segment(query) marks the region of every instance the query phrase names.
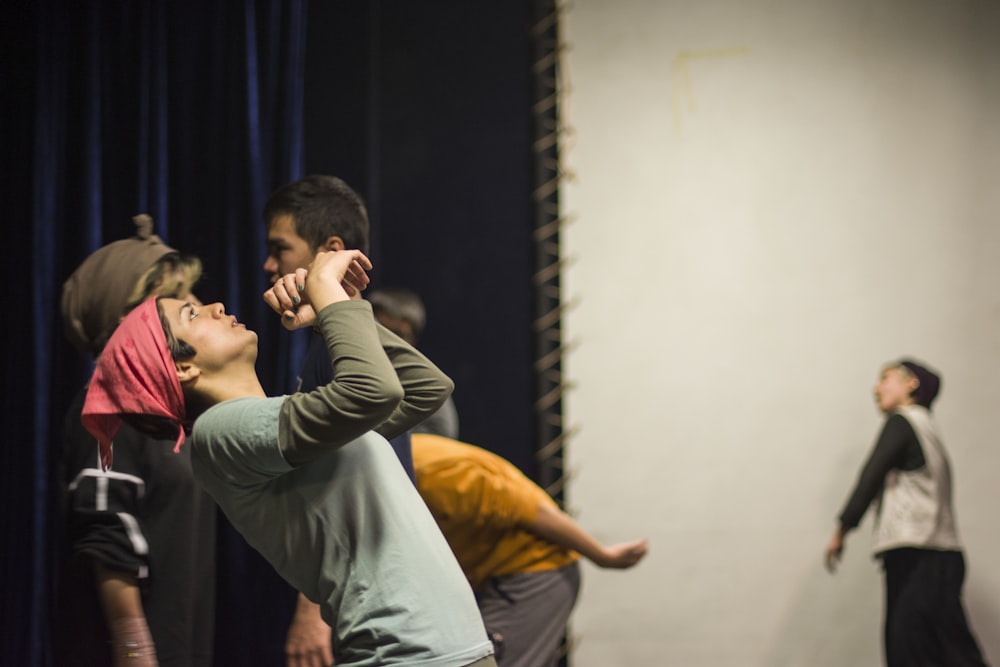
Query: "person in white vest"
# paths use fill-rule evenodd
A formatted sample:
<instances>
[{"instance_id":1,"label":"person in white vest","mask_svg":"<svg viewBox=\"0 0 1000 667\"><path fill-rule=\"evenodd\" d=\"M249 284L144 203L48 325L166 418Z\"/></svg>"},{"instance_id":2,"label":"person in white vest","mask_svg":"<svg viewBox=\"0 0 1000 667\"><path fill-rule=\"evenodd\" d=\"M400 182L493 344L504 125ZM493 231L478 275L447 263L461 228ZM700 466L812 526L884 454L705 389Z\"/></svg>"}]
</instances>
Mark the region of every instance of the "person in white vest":
<instances>
[{"instance_id":1,"label":"person in white vest","mask_svg":"<svg viewBox=\"0 0 1000 667\"><path fill-rule=\"evenodd\" d=\"M987 665L968 623L961 597L965 563L952 506L952 482L948 457L929 410L940 389L940 376L925 366L908 358L885 365L875 388L875 399L886 420L876 443L838 520L838 525L825 551L825 564L833 573L844 549L845 535L859 524L869 505L876 501L873 555L883 563L886 591L884 643L886 661L889 667L949 666L958 667Z\"/></svg>"}]
</instances>

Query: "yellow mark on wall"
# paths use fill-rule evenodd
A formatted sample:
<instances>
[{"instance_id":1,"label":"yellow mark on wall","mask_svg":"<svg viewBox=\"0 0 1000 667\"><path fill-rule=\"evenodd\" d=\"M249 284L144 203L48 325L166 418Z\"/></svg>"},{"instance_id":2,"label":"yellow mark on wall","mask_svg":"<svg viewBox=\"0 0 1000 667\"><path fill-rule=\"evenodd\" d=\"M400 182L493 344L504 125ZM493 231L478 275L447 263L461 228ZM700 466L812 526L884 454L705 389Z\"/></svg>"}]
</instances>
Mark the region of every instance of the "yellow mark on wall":
<instances>
[{"instance_id":1,"label":"yellow mark on wall","mask_svg":"<svg viewBox=\"0 0 1000 667\"><path fill-rule=\"evenodd\" d=\"M697 103L689 65L697 61L716 60L727 58L741 57L749 54L749 49L744 47L714 49L693 51L681 50L670 65L670 76L673 83L672 89L673 115L675 130L680 129L685 100L687 103L687 110L693 112L697 110Z\"/></svg>"}]
</instances>

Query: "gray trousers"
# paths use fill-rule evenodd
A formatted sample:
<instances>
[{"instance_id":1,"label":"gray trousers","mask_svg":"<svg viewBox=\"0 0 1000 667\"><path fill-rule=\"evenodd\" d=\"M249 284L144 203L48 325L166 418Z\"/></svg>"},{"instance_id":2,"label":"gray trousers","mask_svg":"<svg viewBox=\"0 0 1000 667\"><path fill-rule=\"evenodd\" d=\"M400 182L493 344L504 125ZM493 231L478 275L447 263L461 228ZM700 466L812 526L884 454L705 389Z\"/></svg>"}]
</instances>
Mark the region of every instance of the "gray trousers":
<instances>
[{"instance_id":1,"label":"gray trousers","mask_svg":"<svg viewBox=\"0 0 1000 667\"><path fill-rule=\"evenodd\" d=\"M580 572L578 562L557 570L512 575L491 579L477 595L477 601L488 633L499 633L503 638L502 646L497 653L497 663L502 667L549 667L557 663L556 651L565 631L568 618L576 600L580 584Z\"/></svg>"}]
</instances>

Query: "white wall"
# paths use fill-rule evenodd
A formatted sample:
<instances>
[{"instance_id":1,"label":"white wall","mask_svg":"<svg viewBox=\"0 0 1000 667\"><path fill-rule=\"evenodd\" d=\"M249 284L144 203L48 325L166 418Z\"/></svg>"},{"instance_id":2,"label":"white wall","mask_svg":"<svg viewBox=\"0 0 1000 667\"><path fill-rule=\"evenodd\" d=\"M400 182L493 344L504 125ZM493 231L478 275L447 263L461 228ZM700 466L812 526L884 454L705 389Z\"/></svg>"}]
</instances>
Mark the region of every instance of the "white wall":
<instances>
[{"instance_id":1,"label":"white wall","mask_svg":"<svg viewBox=\"0 0 1000 667\"><path fill-rule=\"evenodd\" d=\"M577 387L566 400L568 421L581 429L571 444L570 502L584 526L606 542L649 536L652 553L638 569L626 573L587 568L574 622L576 667L655 665L836 667L879 664L883 583L869 552L871 517L850 538L842 569L832 578L821 566L823 547L881 422L870 392L882 362L912 354L941 369L944 379L936 413L952 456L958 516L967 554L966 604L974 627L991 660L1000 661L1000 551L997 476L1000 472L1000 81L1000 5L990 0L573 0L562 28L570 49L563 67L571 91L563 111L574 132L566 145L566 165L577 177L562 190L564 210L578 217L561 238L572 263L564 278L565 300L581 299L565 322L566 337L581 343L565 365Z\"/></svg>"}]
</instances>

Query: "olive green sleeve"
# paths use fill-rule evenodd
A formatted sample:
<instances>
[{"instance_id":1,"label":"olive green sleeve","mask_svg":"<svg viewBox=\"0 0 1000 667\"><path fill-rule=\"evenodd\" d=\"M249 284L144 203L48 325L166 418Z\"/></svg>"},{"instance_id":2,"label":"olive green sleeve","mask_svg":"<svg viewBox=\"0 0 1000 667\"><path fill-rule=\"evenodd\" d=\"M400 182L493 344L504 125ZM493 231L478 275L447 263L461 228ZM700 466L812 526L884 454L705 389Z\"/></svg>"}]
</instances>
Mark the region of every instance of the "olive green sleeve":
<instances>
[{"instance_id":1,"label":"olive green sleeve","mask_svg":"<svg viewBox=\"0 0 1000 667\"><path fill-rule=\"evenodd\" d=\"M279 445L284 456L291 465L301 465L317 458L332 449L343 445L389 421L402 421L397 413L411 413L411 409L402 407L405 385L380 342L370 304L359 299L330 304L317 315L317 325L326 341L333 365L333 381L311 392L294 394L288 397L279 413Z\"/></svg>"},{"instance_id":2,"label":"olive green sleeve","mask_svg":"<svg viewBox=\"0 0 1000 667\"><path fill-rule=\"evenodd\" d=\"M388 439L392 438L408 430L433 415L452 393L454 386L453 381L421 353L383 326L376 324L376 328L381 345L389 359L404 390L403 400L398 404L390 417L375 430Z\"/></svg>"}]
</instances>

